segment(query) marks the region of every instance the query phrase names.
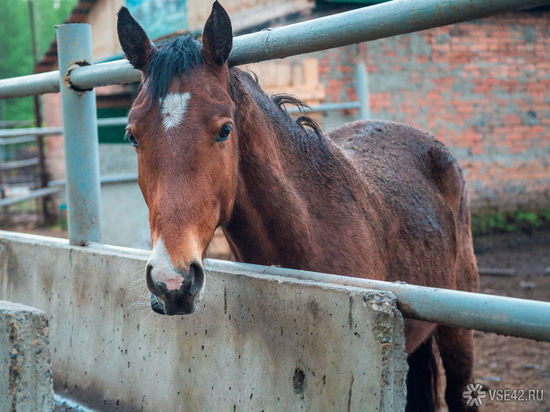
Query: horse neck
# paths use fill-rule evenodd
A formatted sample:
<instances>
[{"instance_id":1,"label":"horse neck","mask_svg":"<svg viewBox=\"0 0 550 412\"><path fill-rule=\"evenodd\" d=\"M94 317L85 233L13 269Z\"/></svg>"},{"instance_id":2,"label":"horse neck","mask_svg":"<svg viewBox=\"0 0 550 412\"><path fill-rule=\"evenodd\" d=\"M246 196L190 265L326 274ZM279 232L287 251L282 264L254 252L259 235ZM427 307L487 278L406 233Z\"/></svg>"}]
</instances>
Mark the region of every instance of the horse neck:
<instances>
[{"instance_id":1,"label":"horse neck","mask_svg":"<svg viewBox=\"0 0 550 412\"><path fill-rule=\"evenodd\" d=\"M280 265L297 268L305 268L322 249L321 240L315 232L316 225L314 215L318 216L324 212L318 208L331 209L331 213L338 213L338 209L347 207L337 197L327 195L327 190L332 190L321 175L331 175L333 168L339 168L339 163L326 145L331 143L306 132L275 105L254 82L241 72L237 82L246 90L238 90L238 111L237 122L240 154L238 187L232 217L224 229L237 258L246 262L273 265Z\"/></svg>"}]
</instances>

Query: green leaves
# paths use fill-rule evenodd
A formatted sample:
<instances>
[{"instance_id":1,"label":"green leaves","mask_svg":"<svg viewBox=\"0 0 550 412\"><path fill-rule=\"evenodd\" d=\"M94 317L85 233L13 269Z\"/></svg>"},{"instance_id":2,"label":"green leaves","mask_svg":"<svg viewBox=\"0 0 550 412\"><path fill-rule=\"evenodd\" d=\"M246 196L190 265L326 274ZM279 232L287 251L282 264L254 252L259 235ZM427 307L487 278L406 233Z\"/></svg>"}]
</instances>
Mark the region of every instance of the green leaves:
<instances>
[{"instance_id":1,"label":"green leaves","mask_svg":"<svg viewBox=\"0 0 550 412\"><path fill-rule=\"evenodd\" d=\"M5 78L32 74L34 67L32 49L28 0L16 0L12 1L0 1L0 78ZM34 10L38 60L40 60L55 37L54 25L63 23L78 0L34 0L33 4ZM32 97L5 100L0 102L0 119L13 120L33 120L33 114Z\"/></svg>"},{"instance_id":2,"label":"green leaves","mask_svg":"<svg viewBox=\"0 0 550 412\"><path fill-rule=\"evenodd\" d=\"M499 211L491 214L478 215L472 214L471 221L472 233L475 235L482 235L513 232L519 230L527 232L537 229L543 226L550 226L550 209L546 209L541 211L515 211L503 212Z\"/></svg>"}]
</instances>

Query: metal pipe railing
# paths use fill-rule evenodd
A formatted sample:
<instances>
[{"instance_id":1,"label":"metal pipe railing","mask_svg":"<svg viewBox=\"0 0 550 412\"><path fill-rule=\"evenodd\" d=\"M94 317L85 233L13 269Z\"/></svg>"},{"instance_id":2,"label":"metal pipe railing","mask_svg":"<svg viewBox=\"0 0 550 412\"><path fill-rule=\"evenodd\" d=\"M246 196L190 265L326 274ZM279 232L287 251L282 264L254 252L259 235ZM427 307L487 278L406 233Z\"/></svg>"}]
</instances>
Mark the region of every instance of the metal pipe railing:
<instances>
[{"instance_id":1,"label":"metal pipe railing","mask_svg":"<svg viewBox=\"0 0 550 412\"><path fill-rule=\"evenodd\" d=\"M368 83L368 72L366 66L364 62L360 62L356 64L356 73L357 93L359 104L359 118L362 120L366 120L370 119L370 101Z\"/></svg>"},{"instance_id":2,"label":"metal pipe railing","mask_svg":"<svg viewBox=\"0 0 550 412\"><path fill-rule=\"evenodd\" d=\"M48 187L34 190L22 196L10 197L0 199L0 207L10 206L29 200L43 197L62 192L65 190L66 181L63 179L48 182ZM119 174L121 175L100 176L100 181L101 185L128 183L137 183L137 175L131 174Z\"/></svg>"},{"instance_id":3,"label":"metal pipe railing","mask_svg":"<svg viewBox=\"0 0 550 412\"><path fill-rule=\"evenodd\" d=\"M38 165L39 161L39 159L35 157L35 158L24 159L22 160L17 160L2 162L0 162L0 170L8 170L29 167Z\"/></svg>"},{"instance_id":4,"label":"metal pipe railing","mask_svg":"<svg viewBox=\"0 0 550 412\"><path fill-rule=\"evenodd\" d=\"M41 136L62 134L64 128L60 127L35 127L31 128L8 129L0 130L0 138L18 137L23 136L28 136L32 135L35 136L39 135ZM9 142L6 143L9 144Z\"/></svg>"},{"instance_id":5,"label":"metal pipe railing","mask_svg":"<svg viewBox=\"0 0 550 412\"><path fill-rule=\"evenodd\" d=\"M103 186L103 184L111 184L130 183L137 182L137 178L138 178L137 174L120 174L116 175L100 176L100 182ZM65 186L66 182L63 178L58 180L53 180L48 182L48 186L54 187L59 186Z\"/></svg>"},{"instance_id":6,"label":"metal pipe railing","mask_svg":"<svg viewBox=\"0 0 550 412\"><path fill-rule=\"evenodd\" d=\"M3 144L10 144L16 142L15 140L1 140L4 138L10 138L23 136L38 135L42 136L63 134L63 127L36 127L32 128L5 129L0 130L0 142L6 142ZM101 118L97 119L97 127L116 126L127 125L127 117L114 117L112 118Z\"/></svg>"},{"instance_id":7,"label":"metal pipe railing","mask_svg":"<svg viewBox=\"0 0 550 412\"><path fill-rule=\"evenodd\" d=\"M37 94L54 93L59 91L59 71L50 71L52 72L41 73L18 77L4 79L0 80L0 98L23 97Z\"/></svg>"},{"instance_id":8,"label":"metal pipe railing","mask_svg":"<svg viewBox=\"0 0 550 412\"><path fill-rule=\"evenodd\" d=\"M257 273L316 282L392 292L397 297L398 307L405 317L437 323L452 327L458 327L545 341L550 341L550 303L546 302L459 291L407 284L403 282L389 282L275 267L220 261L206 258L205 265L206 270L220 271L236 274L246 274L253 275Z\"/></svg>"},{"instance_id":9,"label":"metal pipe railing","mask_svg":"<svg viewBox=\"0 0 550 412\"><path fill-rule=\"evenodd\" d=\"M59 193L65 189L62 187L46 187L44 188L36 189L24 195L15 197L9 197L0 199L0 207L4 207L11 206L30 200L44 197Z\"/></svg>"},{"instance_id":10,"label":"metal pipe railing","mask_svg":"<svg viewBox=\"0 0 550 412\"><path fill-rule=\"evenodd\" d=\"M23 135L25 136L21 136L10 138L1 138L0 136L0 146L4 146L16 144L20 144L33 142L36 143L36 136Z\"/></svg>"},{"instance_id":11,"label":"metal pipe railing","mask_svg":"<svg viewBox=\"0 0 550 412\"><path fill-rule=\"evenodd\" d=\"M550 3L550 0L393 0L393 1L294 24L240 36L234 38L232 51L229 60L231 66L280 58L368 41L484 17L501 12L536 7ZM111 62L75 68L70 75L70 84L81 90L87 90L98 86L139 81L142 73L132 68L126 59ZM0 98L15 97L54 92L60 89L56 81L59 75L56 71L27 76L0 80Z\"/></svg>"},{"instance_id":12,"label":"metal pipe railing","mask_svg":"<svg viewBox=\"0 0 550 412\"><path fill-rule=\"evenodd\" d=\"M74 245L84 245L91 241L100 242L100 214L101 210L100 197L99 164L96 107L96 98L94 90L81 92L75 90L71 87L69 77L70 71L77 65L92 61L91 25L86 24L65 24L57 27L58 58L60 71L59 81L61 101L64 142L65 172L67 183L67 202L69 235L70 243Z\"/></svg>"},{"instance_id":13,"label":"metal pipe railing","mask_svg":"<svg viewBox=\"0 0 550 412\"><path fill-rule=\"evenodd\" d=\"M0 129L0 145L5 145L30 142L35 140L35 136L40 136L63 135L63 127L34 127L32 128ZM349 109L361 109L363 104L368 104L368 94L365 102L355 101L327 103L323 103L302 109L292 107L287 110L292 113L301 111L316 112ZM115 117L111 118L97 118L97 127L120 126L125 126L127 123L127 117ZM360 81L358 81L358 94L361 98L365 97L363 88L361 86Z\"/></svg>"}]
</instances>

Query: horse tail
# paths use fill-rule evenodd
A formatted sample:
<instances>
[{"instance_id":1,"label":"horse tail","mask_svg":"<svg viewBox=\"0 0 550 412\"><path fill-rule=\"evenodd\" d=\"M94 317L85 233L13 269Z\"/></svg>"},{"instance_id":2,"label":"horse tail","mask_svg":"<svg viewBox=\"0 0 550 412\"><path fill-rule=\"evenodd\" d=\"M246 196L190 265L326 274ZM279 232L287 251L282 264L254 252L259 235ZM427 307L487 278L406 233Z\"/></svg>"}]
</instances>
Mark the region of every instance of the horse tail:
<instances>
[{"instance_id":1,"label":"horse tail","mask_svg":"<svg viewBox=\"0 0 550 412\"><path fill-rule=\"evenodd\" d=\"M477 265L473 249L470 212L467 190L462 171L456 160L448 150L441 142L435 140L428 152L429 158L428 165L431 176L455 216L457 245L458 245L456 284L457 289L474 292L478 290L479 280Z\"/></svg>"},{"instance_id":2,"label":"horse tail","mask_svg":"<svg viewBox=\"0 0 550 412\"><path fill-rule=\"evenodd\" d=\"M450 207L456 216L460 215L461 210L463 193L465 189L465 184L462 171L456 160L444 145L439 141L434 139L433 143L428 152L429 158L428 165L431 177L437 186Z\"/></svg>"},{"instance_id":3,"label":"horse tail","mask_svg":"<svg viewBox=\"0 0 550 412\"><path fill-rule=\"evenodd\" d=\"M438 366L433 351L432 343L433 339L431 335L426 341L419 345L415 351L408 356L409 369L407 377L407 399L406 412L428 412L438 410Z\"/></svg>"}]
</instances>

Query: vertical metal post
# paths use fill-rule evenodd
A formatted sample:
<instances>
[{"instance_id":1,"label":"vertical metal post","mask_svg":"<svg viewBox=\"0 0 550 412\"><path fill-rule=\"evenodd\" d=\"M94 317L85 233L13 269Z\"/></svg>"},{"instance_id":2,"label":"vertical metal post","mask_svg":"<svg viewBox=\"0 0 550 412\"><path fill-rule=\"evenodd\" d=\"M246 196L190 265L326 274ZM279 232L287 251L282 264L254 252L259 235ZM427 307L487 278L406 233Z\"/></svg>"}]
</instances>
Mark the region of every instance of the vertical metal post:
<instances>
[{"instance_id":1,"label":"vertical metal post","mask_svg":"<svg viewBox=\"0 0 550 412\"><path fill-rule=\"evenodd\" d=\"M70 70L76 66L92 64L92 53L91 30L89 24L65 24L57 27L57 36L59 71L60 76L59 80L62 111L68 215L68 224L70 243L74 245L84 245L91 241L100 242L100 190L96 109L96 99L94 90L80 91L73 89L70 83Z\"/></svg>"},{"instance_id":2,"label":"vertical metal post","mask_svg":"<svg viewBox=\"0 0 550 412\"><path fill-rule=\"evenodd\" d=\"M356 65L357 87L357 91L358 99L360 104L359 113L359 118L362 120L368 120L370 117L370 102L368 84L368 76L366 66L363 62L358 62Z\"/></svg>"}]
</instances>

